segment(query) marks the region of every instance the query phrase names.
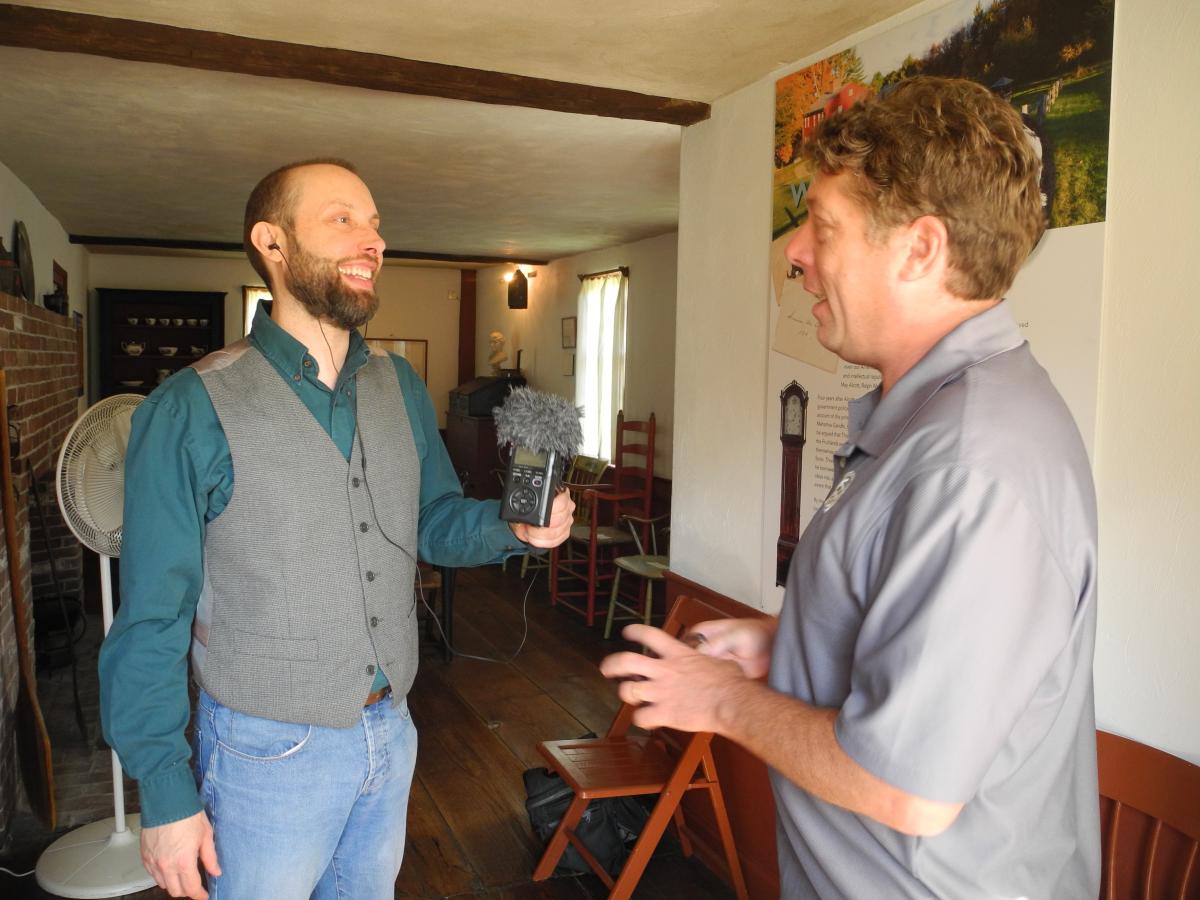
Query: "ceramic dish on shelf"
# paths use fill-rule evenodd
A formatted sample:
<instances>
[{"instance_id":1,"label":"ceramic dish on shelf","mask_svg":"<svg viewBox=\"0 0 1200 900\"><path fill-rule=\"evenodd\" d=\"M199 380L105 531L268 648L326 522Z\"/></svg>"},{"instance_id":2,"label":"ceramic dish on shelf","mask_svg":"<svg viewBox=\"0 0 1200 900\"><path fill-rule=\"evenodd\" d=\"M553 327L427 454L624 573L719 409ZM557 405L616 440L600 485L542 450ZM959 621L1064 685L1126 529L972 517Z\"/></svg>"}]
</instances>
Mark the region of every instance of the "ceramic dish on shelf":
<instances>
[{"instance_id":1,"label":"ceramic dish on shelf","mask_svg":"<svg viewBox=\"0 0 1200 900\"><path fill-rule=\"evenodd\" d=\"M173 356L177 353L178 349L176 346L161 346L157 349L162 356L170 357Z\"/></svg>"},{"instance_id":2,"label":"ceramic dish on shelf","mask_svg":"<svg viewBox=\"0 0 1200 900\"><path fill-rule=\"evenodd\" d=\"M139 387L144 384L144 380L124 380L119 382L121 386L133 388Z\"/></svg>"}]
</instances>

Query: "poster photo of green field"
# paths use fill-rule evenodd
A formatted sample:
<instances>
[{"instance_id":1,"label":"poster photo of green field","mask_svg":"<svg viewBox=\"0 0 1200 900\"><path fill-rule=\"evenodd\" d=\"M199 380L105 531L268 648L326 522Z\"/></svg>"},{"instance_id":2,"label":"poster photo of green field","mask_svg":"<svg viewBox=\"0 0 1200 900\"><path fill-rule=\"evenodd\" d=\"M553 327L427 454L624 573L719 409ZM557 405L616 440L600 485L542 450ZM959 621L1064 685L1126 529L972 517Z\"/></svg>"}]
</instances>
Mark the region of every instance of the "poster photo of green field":
<instances>
[{"instance_id":1,"label":"poster photo of green field","mask_svg":"<svg viewBox=\"0 0 1200 900\"><path fill-rule=\"evenodd\" d=\"M800 156L801 147L821 121L877 94L885 94L904 79L922 74L961 77L976 81L1011 101L1040 145L1043 161L1042 185L1051 229L1105 220L1114 0L964 0L919 17L778 79L776 88L772 207L773 243L800 225L807 213L805 197L812 173Z\"/></svg>"}]
</instances>

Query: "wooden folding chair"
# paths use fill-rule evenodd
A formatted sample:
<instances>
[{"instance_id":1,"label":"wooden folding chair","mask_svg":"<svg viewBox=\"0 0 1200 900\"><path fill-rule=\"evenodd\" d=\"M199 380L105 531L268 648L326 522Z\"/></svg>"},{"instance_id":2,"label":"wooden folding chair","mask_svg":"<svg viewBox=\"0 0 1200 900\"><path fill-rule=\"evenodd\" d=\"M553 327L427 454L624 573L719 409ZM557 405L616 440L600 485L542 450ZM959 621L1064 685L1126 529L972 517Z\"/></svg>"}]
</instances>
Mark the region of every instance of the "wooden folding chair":
<instances>
[{"instance_id":1,"label":"wooden folding chair","mask_svg":"<svg viewBox=\"0 0 1200 900\"><path fill-rule=\"evenodd\" d=\"M1104 900L1200 899L1200 767L1151 747L1109 733L1097 732L1097 753L1101 809L1103 861L1100 897Z\"/></svg>"},{"instance_id":2,"label":"wooden folding chair","mask_svg":"<svg viewBox=\"0 0 1200 900\"><path fill-rule=\"evenodd\" d=\"M576 793L533 873L533 880L542 881L552 874L569 841L611 892L608 897L623 900L630 897L666 827L673 821L684 856L692 856L693 846L680 804L685 791L702 790L709 796L733 887L739 900L745 900L748 896L711 749L712 733L678 734L683 749L676 755L669 751L663 733L629 734L635 707L623 703L604 738L542 742L538 749L551 766ZM598 798L658 794L657 801L622 870L614 881L574 832L590 801ZM724 617L720 611L699 599L683 596L676 601L663 627L668 633L678 636L700 622Z\"/></svg>"}]
</instances>

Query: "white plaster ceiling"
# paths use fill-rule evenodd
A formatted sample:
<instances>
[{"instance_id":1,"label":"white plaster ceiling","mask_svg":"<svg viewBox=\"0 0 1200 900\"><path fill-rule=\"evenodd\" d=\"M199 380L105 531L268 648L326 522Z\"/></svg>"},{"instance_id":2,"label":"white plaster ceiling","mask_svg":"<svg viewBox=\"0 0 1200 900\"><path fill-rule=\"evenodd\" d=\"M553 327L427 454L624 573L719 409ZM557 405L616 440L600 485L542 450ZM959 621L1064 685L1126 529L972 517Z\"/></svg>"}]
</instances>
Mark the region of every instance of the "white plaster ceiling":
<instances>
[{"instance_id":1,"label":"white plaster ceiling","mask_svg":"<svg viewBox=\"0 0 1200 900\"><path fill-rule=\"evenodd\" d=\"M244 199L257 178L282 162L317 155L341 155L357 163L380 208L389 247L405 251L550 259L674 230L678 206L678 150L681 130L678 126L482 104L115 60L94 56L0 47L0 79L5 125L0 157L71 233L204 241L239 241ZM348 5L316 0L181 3L176 0L61 0L24 4L316 46L332 47L710 102L911 4L915 0L774 0L612 0L608 2L443 0Z\"/></svg>"}]
</instances>

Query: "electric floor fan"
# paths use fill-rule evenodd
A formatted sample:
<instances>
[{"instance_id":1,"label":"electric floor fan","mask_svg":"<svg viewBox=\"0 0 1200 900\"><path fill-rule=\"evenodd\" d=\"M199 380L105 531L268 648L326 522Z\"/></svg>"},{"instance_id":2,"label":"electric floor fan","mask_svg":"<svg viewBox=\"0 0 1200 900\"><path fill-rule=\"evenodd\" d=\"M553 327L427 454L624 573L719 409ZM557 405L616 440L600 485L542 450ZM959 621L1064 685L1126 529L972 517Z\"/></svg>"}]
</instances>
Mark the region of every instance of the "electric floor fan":
<instances>
[{"instance_id":1,"label":"electric floor fan","mask_svg":"<svg viewBox=\"0 0 1200 900\"><path fill-rule=\"evenodd\" d=\"M82 544L99 554L104 634L108 633L113 617L111 559L120 555L123 513L124 465L132 414L144 397L136 394L121 394L104 399L87 410L70 429L58 460L56 481L59 506L67 525ZM43 852L36 866L37 883L47 892L66 898L108 898L136 892L155 886L140 859L140 815L125 816L122 771L116 752L112 753L114 817L79 827L63 836Z\"/></svg>"}]
</instances>

